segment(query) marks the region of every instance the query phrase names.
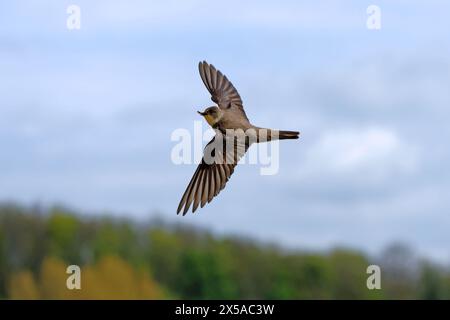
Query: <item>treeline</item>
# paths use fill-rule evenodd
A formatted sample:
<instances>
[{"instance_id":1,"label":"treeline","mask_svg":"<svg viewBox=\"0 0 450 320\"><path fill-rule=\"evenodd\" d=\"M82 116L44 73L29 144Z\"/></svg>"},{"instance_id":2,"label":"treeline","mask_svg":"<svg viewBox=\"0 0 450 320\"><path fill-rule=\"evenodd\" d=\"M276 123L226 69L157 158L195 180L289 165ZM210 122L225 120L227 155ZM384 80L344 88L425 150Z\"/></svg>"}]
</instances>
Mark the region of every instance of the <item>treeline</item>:
<instances>
[{"instance_id":1,"label":"treeline","mask_svg":"<svg viewBox=\"0 0 450 320\"><path fill-rule=\"evenodd\" d=\"M346 249L337 249L324 253L289 251L276 246L233 237L217 237L205 231L182 225L170 225L155 221L145 224L138 224L132 221L105 216L98 218L84 216L60 207L50 209L22 207L4 203L0 208L0 299L176 299L180 298L197 299L348 299L450 299L450 271L424 260L417 259L407 247L400 245L390 246L381 257L370 259L362 253ZM380 265L382 272L382 290L369 290L366 285L367 276L366 269L369 264ZM66 284L68 264L81 266L81 290L68 290Z\"/></svg>"}]
</instances>

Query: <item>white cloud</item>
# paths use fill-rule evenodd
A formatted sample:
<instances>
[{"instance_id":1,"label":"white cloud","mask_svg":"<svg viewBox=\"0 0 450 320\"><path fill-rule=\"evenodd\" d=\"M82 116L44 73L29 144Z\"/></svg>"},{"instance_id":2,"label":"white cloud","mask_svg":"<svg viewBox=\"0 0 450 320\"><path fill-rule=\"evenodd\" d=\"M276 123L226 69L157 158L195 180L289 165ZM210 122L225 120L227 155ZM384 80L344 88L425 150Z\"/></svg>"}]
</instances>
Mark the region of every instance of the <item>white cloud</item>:
<instances>
[{"instance_id":1,"label":"white cloud","mask_svg":"<svg viewBox=\"0 0 450 320\"><path fill-rule=\"evenodd\" d=\"M378 182L384 180L390 176L398 174L406 174L414 172L418 165L418 156L416 148L401 140L399 136L393 131L389 129L381 127L369 127L361 129L343 129L325 132L319 139L307 152L305 164L301 166L301 173L303 177L316 178L324 175L343 178L354 177L361 179Z\"/></svg>"}]
</instances>

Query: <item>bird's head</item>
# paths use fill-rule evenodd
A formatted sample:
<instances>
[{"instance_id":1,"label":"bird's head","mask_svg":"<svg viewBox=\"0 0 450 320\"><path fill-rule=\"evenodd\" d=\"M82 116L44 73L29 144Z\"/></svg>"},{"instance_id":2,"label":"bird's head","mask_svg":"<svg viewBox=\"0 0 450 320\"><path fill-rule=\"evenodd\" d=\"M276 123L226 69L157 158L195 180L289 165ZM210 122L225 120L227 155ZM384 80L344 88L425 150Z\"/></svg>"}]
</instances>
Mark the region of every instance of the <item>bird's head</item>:
<instances>
[{"instance_id":1,"label":"bird's head","mask_svg":"<svg viewBox=\"0 0 450 320\"><path fill-rule=\"evenodd\" d=\"M223 111L219 108L216 106L212 106L207 108L202 112L198 111L197 111L199 114L203 116L210 126L212 126L212 127L217 124L220 120L223 114Z\"/></svg>"}]
</instances>

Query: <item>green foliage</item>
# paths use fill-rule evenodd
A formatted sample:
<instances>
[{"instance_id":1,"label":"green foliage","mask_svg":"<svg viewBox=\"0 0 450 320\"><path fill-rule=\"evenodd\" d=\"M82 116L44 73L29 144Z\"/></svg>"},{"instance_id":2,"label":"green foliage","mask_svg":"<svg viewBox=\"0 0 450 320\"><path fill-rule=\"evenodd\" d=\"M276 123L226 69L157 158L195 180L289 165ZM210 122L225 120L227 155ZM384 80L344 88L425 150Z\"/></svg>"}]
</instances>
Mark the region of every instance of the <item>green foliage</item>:
<instances>
[{"instance_id":1,"label":"green foliage","mask_svg":"<svg viewBox=\"0 0 450 320\"><path fill-rule=\"evenodd\" d=\"M419 283L419 294L421 299L450 299L449 292L448 290L450 287L445 288L447 283L448 286L448 281L445 277L445 274L435 266L429 263L425 263L422 267Z\"/></svg>"},{"instance_id":2,"label":"green foliage","mask_svg":"<svg viewBox=\"0 0 450 320\"><path fill-rule=\"evenodd\" d=\"M109 218L86 218L60 207L47 210L39 208L23 208L12 205L2 205L0 209L0 298L47 299L155 299L172 298L205 299L363 299L396 298L448 299L450 295L450 272L426 262L417 265L411 258L411 253L404 247L395 245L388 249L379 264L382 268L382 290L367 290L367 266L372 264L364 254L346 249L340 249L320 254L284 250L275 246L258 244L252 241L233 237L218 238L206 232L184 226L155 223L137 225L129 221ZM65 288L66 266L77 263L82 268L82 291L72 291Z\"/></svg>"},{"instance_id":3,"label":"green foliage","mask_svg":"<svg viewBox=\"0 0 450 320\"><path fill-rule=\"evenodd\" d=\"M49 254L61 258L68 261L78 262L80 261L78 249L79 237L79 222L74 216L66 213L61 209L53 209L51 212L47 222L48 228Z\"/></svg>"},{"instance_id":4,"label":"green foliage","mask_svg":"<svg viewBox=\"0 0 450 320\"><path fill-rule=\"evenodd\" d=\"M367 276L366 271L367 266L370 264L365 257L360 254L353 252L349 252L345 250L336 250L330 255L331 267L334 273L333 277L334 281L333 289L334 293L333 295L342 299L359 299L357 298L367 299L370 292L367 288L366 283Z\"/></svg>"}]
</instances>

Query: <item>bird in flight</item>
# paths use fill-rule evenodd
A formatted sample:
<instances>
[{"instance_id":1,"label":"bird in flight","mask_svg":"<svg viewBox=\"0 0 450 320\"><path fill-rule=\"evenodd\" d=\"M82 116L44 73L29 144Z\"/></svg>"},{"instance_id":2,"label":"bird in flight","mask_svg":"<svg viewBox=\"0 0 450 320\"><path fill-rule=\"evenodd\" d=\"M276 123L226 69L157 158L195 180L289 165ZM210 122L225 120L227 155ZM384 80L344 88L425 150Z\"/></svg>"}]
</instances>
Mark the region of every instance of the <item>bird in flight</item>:
<instances>
[{"instance_id":1,"label":"bird in flight","mask_svg":"<svg viewBox=\"0 0 450 320\"><path fill-rule=\"evenodd\" d=\"M202 112L198 111L205 119L210 126L215 130L216 134L204 149L202 161L198 166L182 197L177 210L178 215L182 210L184 216L192 205L192 212L196 211L198 206L202 207L209 202L223 190L239 160L253 143L287 139L298 139L299 131L287 131L262 128L252 125L246 115L240 95L231 82L218 70L211 64L204 61L199 63L199 71L202 80L211 95L211 99L216 105L208 107Z\"/></svg>"}]
</instances>

